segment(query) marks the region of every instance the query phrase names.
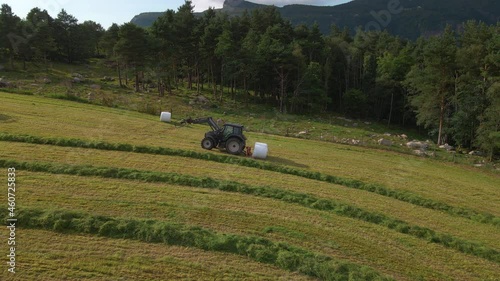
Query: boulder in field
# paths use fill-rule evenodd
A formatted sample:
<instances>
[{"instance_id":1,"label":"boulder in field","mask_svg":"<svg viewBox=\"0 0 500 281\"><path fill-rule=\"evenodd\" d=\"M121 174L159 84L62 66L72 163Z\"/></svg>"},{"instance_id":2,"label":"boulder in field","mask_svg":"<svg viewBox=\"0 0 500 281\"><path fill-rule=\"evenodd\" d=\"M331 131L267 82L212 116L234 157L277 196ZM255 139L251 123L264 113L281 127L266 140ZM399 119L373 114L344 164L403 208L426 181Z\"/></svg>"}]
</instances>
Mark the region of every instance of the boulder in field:
<instances>
[{"instance_id":1,"label":"boulder in field","mask_svg":"<svg viewBox=\"0 0 500 281\"><path fill-rule=\"evenodd\" d=\"M0 88L5 88L9 87L9 85L10 83L4 79L2 78L0 78Z\"/></svg>"},{"instance_id":2,"label":"boulder in field","mask_svg":"<svg viewBox=\"0 0 500 281\"><path fill-rule=\"evenodd\" d=\"M87 98L87 99L89 102L93 102L95 99L95 94L93 93L88 93Z\"/></svg>"},{"instance_id":3,"label":"boulder in field","mask_svg":"<svg viewBox=\"0 0 500 281\"><path fill-rule=\"evenodd\" d=\"M423 156L427 155L425 153L425 151L419 150L414 150L413 153L418 156Z\"/></svg>"},{"instance_id":4,"label":"boulder in field","mask_svg":"<svg viewBox=\"0 0 500 281\"><path fill-rule=\"evenodd\" d=\"M436 155L434 151L430 152L424 152L426 156L431 157L436 157Z\"/></svg>"},{"instance_id":5,"label":"boulder in field","mask_svg":"<svg viewBox=\"0 0 500 281\"><path fill-rule=\"evenodd\" d=\"M478 156L485 156L483 155L485 154L480 151L473 151L469 152L469 155Z\"/></svg>"},{"instance_id":6,"label":"boulder in field","mask_svg":"<svg viewBox=\"0 0 500 281\"><path fill-rule=\"evenodd\" d=\"M413 140L415 141L411 141L406 144L408 148L415 150L419 149L420 150L426 150L429 146L429 144L425 142L417 141Z\"/></svg>"},{"instance_id":7,"label":"boulder in field","mask_svg":"<svg viewBox=\"0 0 500 281\"><path fill-rule=\"evenodd\" d=\"M454 149L454 147L449 145L449 144L446 143L446 144L439 146L439 148L444 149L448 151L450 151Z\"/></svg>"},{"instance_id":8,"label":"boulder in field","mask_svg":"<svg viewBox=\"0 0 500 281\"><path fill-rule=\"evenodd\" d=\"M3 78L0 78L0 88L13 88L16 86L11 82L10 82Z\"/></svg>"},{"instance_id":9,"label":"boulder in field","mask_svg":"<svg viewBox=\"0 0 500 281\"><path fill-rule=\"evenodd\" d=\"M112 77L106 76L105 76L101 79L101 81L106 82L112 82L116 80Z\"/></svg>"},{"instance_id":10,"label":"boulder in field","mask_svg":"<svg viewBox=\"0 0 500 281\"><path fill-rule=\"evenodd\" d=\"M378 144L381 145L388 146L392 146L393 144L391 140L387 140L387 139L382 138L378 140Z\"/></svg>"},{"instance_id":11,"label":"boulder in field","mask_svg":"<svg viewBox=\"0 0 500 281\"><path fill-rule=\"evenodd\" d=\"M351 140L351 144L354 145L358 145L362 142L360 140L352 139Z\"/></svg>"}]
</instances>

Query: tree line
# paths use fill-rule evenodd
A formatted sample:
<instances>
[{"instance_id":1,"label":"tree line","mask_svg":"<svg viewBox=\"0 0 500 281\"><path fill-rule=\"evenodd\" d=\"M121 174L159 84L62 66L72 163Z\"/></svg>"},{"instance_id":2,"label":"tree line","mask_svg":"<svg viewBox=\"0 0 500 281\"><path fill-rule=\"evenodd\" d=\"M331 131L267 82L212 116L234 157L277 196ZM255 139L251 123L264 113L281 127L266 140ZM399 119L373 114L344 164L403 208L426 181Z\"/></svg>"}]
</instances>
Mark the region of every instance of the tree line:
<instances>
[{"instance_id":1,"label":"tree line","mask_svg":"<svg viewBox=\"0 0 500 281\"><path fill-rule=\"evenodd\" d=\"M24 20L16 16L7 4L2 5L0 17L0 56L3 61L45 62L54 61L73 63L83 62L92 57L105 57L117 70L122 85L122 76L131 73L135 76L135 89L140 92L140 83L148 79L156 82L160 96L182 85L194 91L209 91L217 101L229 98L246 103L263 103L273 105L282 113L311 114L322 112L340 113L355 118L370 119L403 126L423 126L439 144L449 143L466 149L480 148L494 156L500 152L500 24L490 25L474 21L465 21L458 31L449 27L440 35L411 41L383 32L364 31L361 27L354 31L332 25L329 35L322 35L318 25L293 25L282 17L275 7L253 10L235 18L209 8L201 17L195 16L191 1L187 1L176 11L168 10L149 28L145 29L130 23L120 25L114 24L105 31L98 23L90 21L79 23L77 19L63 10L54 19L46 12L34 7Z\"/></svg>"}]
</instances>

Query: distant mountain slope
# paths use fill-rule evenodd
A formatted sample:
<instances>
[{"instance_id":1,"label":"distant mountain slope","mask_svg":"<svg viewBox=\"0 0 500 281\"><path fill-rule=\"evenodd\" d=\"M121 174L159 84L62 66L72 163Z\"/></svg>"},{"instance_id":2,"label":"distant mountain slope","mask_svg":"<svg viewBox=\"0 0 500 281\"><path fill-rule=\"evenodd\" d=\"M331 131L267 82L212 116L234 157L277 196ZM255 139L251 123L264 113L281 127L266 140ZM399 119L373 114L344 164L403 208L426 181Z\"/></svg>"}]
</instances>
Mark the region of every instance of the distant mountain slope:
<instances>
[{"instance_id":1,"label":"distant mountain slope","mask_svg":"<svg viewBox=\"0 0 500 281\"><path fill-rule=\"evenodd\" d=\"M225 0L222 9L215 9L216 11L221 12L225 12L232 16L238 16L242 14L246 10L250 11L254 9L263 8L268 5L264 5L253 3L248 1L240 0ZM131 22L139 26L146 27L151 26L156 19L164 13L162 12L149 12L145 13L142 13L134 17ZM201 13L194 13L198 16L202 16L203 12Z\"/></svg>"},{"instance_id":2,"label":"distant mountain slope","mask_svg":"<svg viewBox=\"0 0 500 281\"><path fill-rule=\"evenodd\" d=\"M154 22L159 17L164 13L162 12L148 12L146 13L142 13L138 15L134 16L134 18L130 21L133 23L139 26L143 27L147 27L151 26Z\"/></svg>"},{"instance_id":3,"label":"distant mountain slope","mask_svg":"<svg viewBox=\"0 0 500 281\"><path fill-rule=\"evenodd\" d=\"M320 26L321 31L325 34L329 33L331 25L335 24L342 28L346 26L353 30L360 26L366 29L386 28L390 32L405 38L414 39L422 35L426 36L441 32L447 24L457 26L467 20L473 20L482 21L488 24L494 24L500 21L500 0L450 0L446 1L426 0L399 0L399 6L396 0L355 0L348 3L336 6L288 5L278 9L283 17L291 21L294 25L304 23L309 25L317 22ZM226 12L232 16L239 15L245 10L257 9L266 6L240 0L226 0L222 9L218 9L218 11ZM133 18L132 22L144 27L150 26L162 13L143 13ZM390 14L390 20L387 20L386 15L389 10L400 12ZM396 3L392 10L387 7L392 2ZM377 13L380 17L377 21Z\"/></svg>"}]
</instances>

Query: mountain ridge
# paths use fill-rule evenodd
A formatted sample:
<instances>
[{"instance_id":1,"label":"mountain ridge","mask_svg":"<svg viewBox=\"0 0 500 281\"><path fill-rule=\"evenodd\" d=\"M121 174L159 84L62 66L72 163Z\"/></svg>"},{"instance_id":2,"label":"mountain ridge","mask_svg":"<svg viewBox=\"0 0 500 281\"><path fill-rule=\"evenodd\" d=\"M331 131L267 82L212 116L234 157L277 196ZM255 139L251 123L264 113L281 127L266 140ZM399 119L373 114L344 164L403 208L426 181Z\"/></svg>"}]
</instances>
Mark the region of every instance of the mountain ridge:
<instances>
[{"instance_id":1,"label":"mountain ridge","mask_svg":"<svg viewBox=\"0 0 500 281\"><path fill-rule=\"evenodd\" d=\"M448 23L458 29L464 21L473 20L484 22L488 24L497 24L500 20L500 1L490 0L455 0L445 1L423 0L352 0L354 1L334 6L315 6L303 4L292 4L276 8L285 19L289 20L293 25L304 24L310 25L317 22L323 34L329 34L332 23L341 28L348 27L352 31L359 27L368 30L382 30L387 29L390 33L413 40L421 36L427 36L440 33ZM226 0L222 8L215 11L220 12L225 12L232 16L239 16L246 10L250 11L254 9L264 8L270 6L242 0ZM131 22L143 27L149 27L163 12L157 13L143 13L134 17ZM200 17L204 12L195 14Z\"/></svg>"}]
</instances>

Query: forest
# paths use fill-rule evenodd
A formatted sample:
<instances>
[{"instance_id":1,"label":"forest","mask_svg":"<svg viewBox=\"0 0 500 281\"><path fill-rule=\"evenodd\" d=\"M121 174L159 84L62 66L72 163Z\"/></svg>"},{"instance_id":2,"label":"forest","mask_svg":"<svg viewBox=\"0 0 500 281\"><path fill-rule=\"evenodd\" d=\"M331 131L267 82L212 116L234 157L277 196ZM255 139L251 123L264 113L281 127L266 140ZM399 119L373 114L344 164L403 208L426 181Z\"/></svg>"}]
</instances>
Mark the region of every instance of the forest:
<instances>
[{"instance_id":1,"label":"forest","mask_svg":"<svg viewBox=\"0 0 500 281\"><path fill-rule=\"evenodd\" d=\"M175 11L168 10L148 29L129 23L121 25L114 24L106 30L98 23L91 21L81 23L64 9L54 18L46 11L34 7L24 19L16 15L8 5L2 4L0 20L0 77L2 71L15 71L14 60L43 67L55 62L82 64L92 58L103 58L110 67L114 67L120 82L125 88L131 80L136 91L141 91L146 81L153 81L157 86L159 95L169 95L175 88L184 87L195 92L210 90L214 100L233 99L245 104L256 103L274 107L278 112L296 114L340 114L353 118L383 122L389 125L424 128L437 144L449 143L459 148L480 149L492 158L500 155L500 24L490 25L471 20L464 22L458 30L448 26L441 34L411 41L383 32L350 29L333 25L328 35L323 35L318 25L293 25L282 17L275 6L265 7L234 17L209 9L201 16L195 16L191 0L186 2Z\"/></svg>"}]
</instances>

